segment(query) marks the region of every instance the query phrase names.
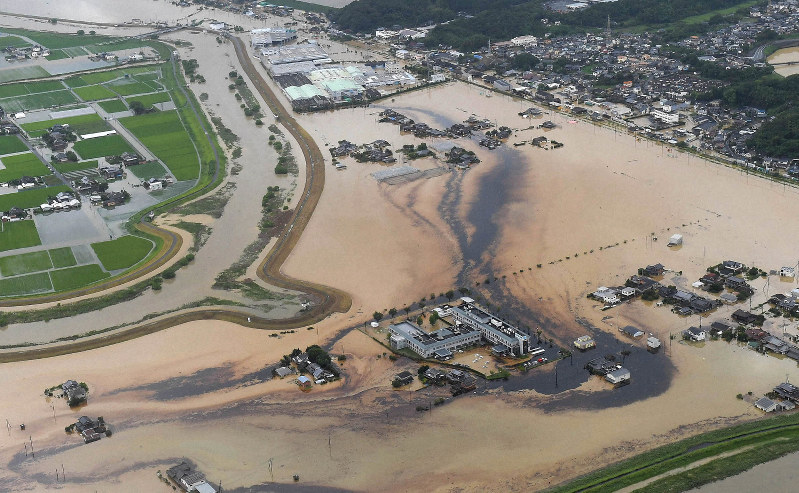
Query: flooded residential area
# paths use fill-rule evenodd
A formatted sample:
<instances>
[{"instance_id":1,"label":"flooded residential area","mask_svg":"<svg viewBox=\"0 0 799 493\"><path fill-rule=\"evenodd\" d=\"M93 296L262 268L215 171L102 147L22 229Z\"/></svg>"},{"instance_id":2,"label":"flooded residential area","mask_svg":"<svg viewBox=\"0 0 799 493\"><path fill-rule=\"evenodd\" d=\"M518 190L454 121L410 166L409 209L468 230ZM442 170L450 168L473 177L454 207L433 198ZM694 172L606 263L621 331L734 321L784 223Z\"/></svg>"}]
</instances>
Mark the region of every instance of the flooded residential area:
<instances>
[{"instance_id":1,"label":"flooded residential area","mask_svg":"<svg viewBox=\"0 0 799 493\"><path fill-rule=\"evenodd\" d=\"M651 89L656 77L685 77L691 62L704 71L696 84L716 94L708 65L723 57L709 29L729 37L761 25L787 38L797 13L795 2L741 6L700 35L668 41L676 53L712 42L715 54L668 64L648 33L627 33L612 19L574 41L548 34L467 50L424 44L446 18L412 30L379 0L388 22L368 35L343 26L359 22L358 2L327 0L309 3L130 1L123 12L111 2L84 0L71 5L43 1L0 8L0 45L8 56L0 62L0 214L0 382L9 397L0 406L8 430L0 446L0 491L748 491L766 486L782 492L795 482L799 357L799 276L794 237L797 156L762 157L736 140L769 125L774 107L733 109L720 99L707 102L681 88ZM799 66L799 48L787 46L766 57L736 55L728 71L770 68L791 84ZM596 7L543 2L546 27ZM580 59L588 42L601 45L600 60ZM657 92L644 112L637 109L646 91ZM451 23L481 20L464 10ZM643 78L627 69L656 64ZM620 68L620 79L599 67L600 62Z\"/></svg>"}]
</instances>

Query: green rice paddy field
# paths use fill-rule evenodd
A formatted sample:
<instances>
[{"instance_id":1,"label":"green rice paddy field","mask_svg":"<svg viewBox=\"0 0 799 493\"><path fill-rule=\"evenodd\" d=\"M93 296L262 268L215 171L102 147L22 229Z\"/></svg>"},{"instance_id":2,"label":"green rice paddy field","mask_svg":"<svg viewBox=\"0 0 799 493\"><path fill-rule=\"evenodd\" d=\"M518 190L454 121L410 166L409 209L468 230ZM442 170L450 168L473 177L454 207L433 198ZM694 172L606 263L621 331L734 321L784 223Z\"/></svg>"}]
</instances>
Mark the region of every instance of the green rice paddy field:
<instances>
[{"instance_id":1,"label":"green rice paddy field","mask_svg":"<svg viewBox=\"0 0 799 493\"><path fill-rule=\"evenodd\" d=\"M104 272L96 263L63 269L50 271L50 275L54 290L59 291L74 289L79 288L109 277L110 273Z\"/></svg>"},{"instance_id":2,"label":"green rice paddy field","mask_svg":"<svg viewBox=\"0 0 799 493\"><path fill-rule=\"evenodd\" d=\"M62 173L67 173L75 171L79 171L89 169L98 169L98 160L91 160L89 161L73 162L57 163L53 163L54 168Z\"/></svg>"},{"instance_id":3,"label":"green rice paddy field","mask_svg":"<svg viewBox=\"0 0 799 493\"><path fill-rule=\"evenodd\" d=\"M57 124L69 124L72 130L78 134L84 134L107 131L111 129L110 125L106 122L98 115L93 113L85 115L24 124L20 126L32 137L40 136L49 128Z\"/></svg>"},{"instance_id":4,"label":"green rice paddy field","mask_svg":"<svg viewBox=\"0 0 799 493\"><path fill-rule=\"evenodd\" d=\"M118 99L114 99L112 100L98 102L99 106L103 108L107 112L111 113L115 113L124 111L129 110L125 103Z\"/></svg>"},{"instance_id":5,"label":"green rice paddy field","mask_svg":"<svg viewBox=\"0 0 799 493\"><path fill-rule=\"evenodd\" d=\"M28 148L18 137L11 135L8 136L0 136L0 155L8 154L26 151Z\"/></svg>"},{"instance_id":6,"label":"green rice paddy field","mask_svg":"<svg viewBox=\"0 0 799 493\"><path fill-rule=\"evenodd\" d=\"M47 77L51 75L49 72L40 66L36 65L32 65L28 66L15 68L7 68L0 70L0 83L26 79L33 79Z\"/></svg>"},{"instance_id":7,"label":"green rice paddy field","mask_svg":"<svg viewBox=\"0 0 799 493\"><path fill-rule=\"evenodd\" d=\"M56 186L21 191L14 193L0 195L0 211L7 211L13 207L32 208L39 206L50 196L54 196L63 191L72 191L67 185L58 185ZM6 223L9 224L20 224L18 223Z\"/></svg>"},{"instance_id":8,"label":"green rice paddy field","mask_svg":"<svg viewBox=\"0 0 799 493\"><path fill-rule=\"evenodd\" d=\"M72 104L78 102L77 98L67 89L35 94L31 94L9 98L0 99L0 105L9 112L13 112L28 111Z\"/></svg>"},{"instance_id":9,"label":"green rice paddy field","mask_svg":"<svg viewBox=\"0 0 799 493\"><path fill-rule=\"evenodd\" d=\"M154 246L152 242L143 238L128 235L112 240L90 244L105 269L110 271L128 268L134 265L146 257L150 252Z\"/></svg>"},{"instance_id":10,"label":"green rice paddy field","mask_svg":"<svg viewBox=\"0 0 799 493\"><path fill-rule=\"evenodd\" d=\"M119 119L121 123L133 133L149 149L160 159L165 163L177 180L190 180L198 177L200 167L196 150L176 111L164 111Z\"/></svg>"},{"instance_id":11,"label":"green rice paddy field","mask_svg":"<svg viewBox=\"0 0 799 493\"><path fill-rule=\"evenodd\" d=\"M41 243L35 224L32 220L26 220L24 221L10 222L0 223L0 251L5 251L40 245Z\"/></svg>"},{"instance_id":12,"label":"green rice paddy field","mask_svg":"<svg viewBox=\"0 0 799 493\"><path fill-rule=\"evenodd\" d=\"M29 153L7 156L0 159L6 169L0 170L0 182L6 182L26 176L41 176L51 174L51 172L41 161L36 155Z\"/></svg>"},{"instance_id":13,"label":"green rice paddy field","mask_svg":"<svg viewBox=\"0 0 799 493\"><path fill-rule=\"evenodd\" d=\"M142 103L145 107L149 107L156 103L169 102L171 99L170 95L166 92L160 92L156 93L148 94L126 98L129 104L133 101L138 101Z\"/></svg>"},{"instance_id":14,"label":"green rice paddy field","mask_svg":"<svg viewBox=\"0 0 799 493\"><path fill-rule=\"evenodd\" d=\"M27 275L5 279L0 279L0 294L7 296L14 296L27 295L47 292L52 290L52 285L49 274L46 271L41 273Z\"/></svg>"},{"instance_id":15,"label":"green rice paddy field","mask_svg":"<svg viewBox=\"0 0 799 493\"><path fill-rule=\"evenodd\" d=\"M133 152L132 147L120 136L116 134L79 141L74 144L74 151L84 159L90 159L121 154L125 152Z\"/></svg>"},{"instance_id":16,"label":"green rice paddy field","mask_svg":"<svg viewBox=\"0 0 799 493\"><path fill-rule=\"evenodd\" d=\"M112 91L101 85L94 85L92 86L86 86L73 89L74 91L79 97L85 101L92 101L113 98L117 95Z\"/></svg>"}]
</instances>

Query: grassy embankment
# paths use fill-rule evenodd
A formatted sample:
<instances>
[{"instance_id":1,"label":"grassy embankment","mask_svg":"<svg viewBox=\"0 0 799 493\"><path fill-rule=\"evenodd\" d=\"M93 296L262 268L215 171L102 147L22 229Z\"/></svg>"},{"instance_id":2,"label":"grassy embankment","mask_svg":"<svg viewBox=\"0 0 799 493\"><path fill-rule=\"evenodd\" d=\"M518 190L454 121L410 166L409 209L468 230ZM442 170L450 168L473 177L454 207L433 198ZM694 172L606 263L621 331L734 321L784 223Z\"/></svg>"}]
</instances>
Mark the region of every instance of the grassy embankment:
<instances>
[{"instance_id":1,"label":"grassy embankment","mask_svg":"<svg viewBox=\"0 0 799 493\"><path fill-rule=\"evenodd\" d=\"M737 474L758 464L772 460L789 453L799 450L799 414L794 413L742 424L702 434L671 444L663 446L591 473L566 484L547 490L551 493L611 491L638 484L649 479L695 463L725 454L730 454L673 476L667 476L645 486L645 492L663 492L682 491Z\"/></svg>"}]
</instances>

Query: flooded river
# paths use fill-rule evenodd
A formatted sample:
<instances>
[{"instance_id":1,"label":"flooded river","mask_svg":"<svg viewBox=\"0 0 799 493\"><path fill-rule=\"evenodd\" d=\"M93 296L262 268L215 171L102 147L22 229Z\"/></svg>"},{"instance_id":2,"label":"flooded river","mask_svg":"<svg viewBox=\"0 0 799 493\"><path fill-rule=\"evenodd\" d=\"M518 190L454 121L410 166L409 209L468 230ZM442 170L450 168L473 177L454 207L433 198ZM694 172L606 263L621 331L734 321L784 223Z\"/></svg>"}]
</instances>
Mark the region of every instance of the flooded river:
<instances>
[{"instance_id":1,"label":"flooded river","mask_svg":"<svg viewBox=\"0 0 799 493\"><path fill-rule=\"evenodd\" d=\"M766 59L767 61L772 64L791 62L796 62L796 64L790 65L778 65L774 67L776 73L786 77L792 75L799 74L799 47L791 47L778 50Z\"/></svg>"}]
</instances>

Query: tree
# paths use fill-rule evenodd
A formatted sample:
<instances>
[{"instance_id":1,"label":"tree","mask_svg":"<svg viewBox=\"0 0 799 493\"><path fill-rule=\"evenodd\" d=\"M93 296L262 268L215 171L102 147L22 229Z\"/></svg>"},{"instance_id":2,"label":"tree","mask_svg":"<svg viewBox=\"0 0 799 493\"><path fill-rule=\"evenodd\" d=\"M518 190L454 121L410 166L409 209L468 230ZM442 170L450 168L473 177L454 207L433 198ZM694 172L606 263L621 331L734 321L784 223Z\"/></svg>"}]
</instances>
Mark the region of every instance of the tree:
<instances>
[{"instance_id":1,"label":"tree","mask_svg":"<svg viewBox=\"0 0 799 493\"><path fill-rule=\"evenodd\" d=\"M67 159L71 162L77 162L78 160L78 158L75 152L73 151L67 151L66 154Z\"/></svg>"},{"instance_id":2,"label":"tree","mask_svg":"<svg viewBox=\"0 0 799 493\"><path fill-rule=\"evenodd\" d=\"M383 315L381 312L377 311L376 310L373 314L373 316L374 320L379 322L383 317Z\"/></svg>"},{"instance_id":3,"label":"tree","mask_svg":"<svg viewBox=\"0 0 799 493\"><path fill-rule=\"evenodd\" d=\"M396 314L397 312L396 308L393 308L392 306L392 308L388 310L389 316L393 318Z\"/></svg>"},{"instance_id":4,"label":"tree","mask_svg":"<svg viewBox=\"0 0 799 493\"><path fill-rule=\"evenodd\" d=\"M135 113L133 114L140 115L146 113L147 110L142 102L138 100L134 100L129 102L129 105L130 109Z\"/></svg>"},{"instance_id":5,"label":"tree","mask_svg":"<svg viewBox=\"0 0 799 493\"><path fill-rule=\"evenodd\" d=\"M452 290L448 290L448 291L444 293L445 297L450 301L454 298L454 291Z\"/></svg>"},{"instance_id":6,"label":"tree","mask_svg":"<svg viewBox=\"0 0 799 493\"><path fill-rule=\"evenodd\" d=\"M80 35L81 36L85 34L85 31L81 29L77 31L77 35Z\"/></svg>"},{"instance_id":7,"label":"tree","mask_svg":"<svg viewBox=\"0 0 799 493\"><path fill-rule=\"evenodd\" d=\"M429 365L425 365L427 364L423 365L422 365L418 368L417 373L418 375L422 375L430 368Z\"/></svg>"},{"instance_id":8,"label":"tree","mask_svg":"<svg viewBox=\"0 0 799 493\"><path fill-rule=\"evenodd\" d=\"M429 317L429 322L431 325L432 326L439 320L439 316L437 312L432 312Z\"/></svg>"}]
</instances>

